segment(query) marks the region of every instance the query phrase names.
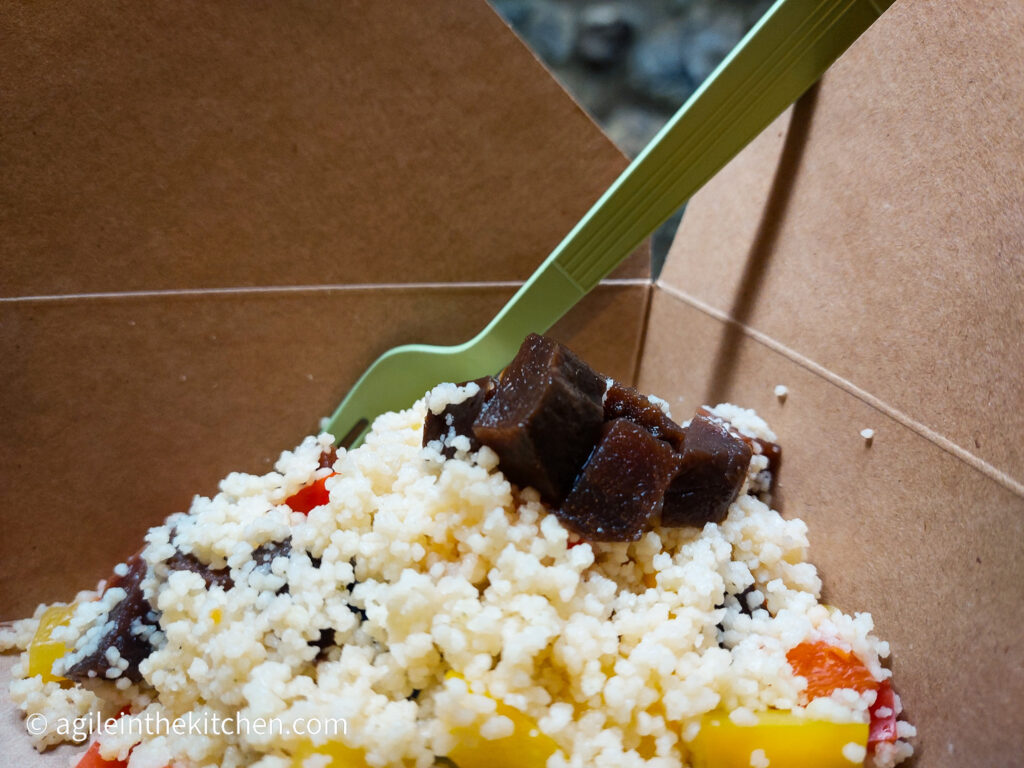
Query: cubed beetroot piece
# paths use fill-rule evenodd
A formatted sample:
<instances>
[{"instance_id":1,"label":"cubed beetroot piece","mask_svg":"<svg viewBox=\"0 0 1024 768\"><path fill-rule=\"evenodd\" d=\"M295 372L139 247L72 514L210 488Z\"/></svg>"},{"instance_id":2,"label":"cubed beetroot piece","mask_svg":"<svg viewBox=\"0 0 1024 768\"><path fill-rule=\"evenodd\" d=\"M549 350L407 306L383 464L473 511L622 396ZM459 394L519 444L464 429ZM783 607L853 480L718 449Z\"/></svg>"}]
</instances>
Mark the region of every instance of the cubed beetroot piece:
<instances>
[{"instance_id":1,"label":"cubed beetroot piece","mask_svg":"<svg viewBox=\"0 0 1024 768\"><path fill-rule=\"evenodd\" d=\"M253 551L252 556L258 570L268 573L272 572L272 565L274 560L279 557L289 558L291 551L291 537L279 542L274 541L265 543ZM276 594L290 594L290 586L286 583L277 590Z\"/></svg>"},{"instance_id":2,"label":"cubed beetroot piece","mask_svg":"<svg viewBox=\"0 0 1024 768\"><path fill-rule=\"evenodd\" d=\"M683 450L680 456L679 471L666 493L662 517L662 525L672 527L688 525L701 526L708 522L722 522L730 505L736 498L743 484L752 453L751 448L741 437L733 433L720 420L698 413L691 421L686 430Z\"/></svg>"},{"instance_id":3,"label":"cubed beetroot piece","mask_svg":"<svg viewBox=\"0 0 1024 768\"><path fill-rule=\"evenodd\" d=\"M772 472L773 476L777 474L781 466L782 460L782 450L779 444L760 438L751 438L755 452L768 457L768 471Z\"/></svg>"},{"instance_id":4,"label":"cubed beetroot piece","mask_svg":"<svg viewBox=\"0 0 1024 768\"><path fill-rule=\"evenodd\" d=\"M517 355L505 371L492 397L487 401L472 429L481 443L493 449L499 457L501 469L511 481L521 486L533 486L547 501L559 504L572 488L576 477L600 436L603 419L602 397L607 382L563 345L532 333L526 338Z\"/></svg>"},{"instance_id":5,"label":"cubed beetroot piece","mask_svg":"<svg viewBox=\"0 0 1024 768\"><path fill-rule=\"evenodd\" d=\"M63 675L71 680L82 681L90 678L113 679L123 676L134 682L142 680L139 665L153 650L148 638L157 625L158 617L144 596L141 583L147 572L146 562L137 553L127 561L127 572L122 575L115 573L105 589L123 588L127 595L99 620L104 629L96 644L83 655L69 659L70 665ZM128 663L126 668L109 676L108 671L119 666L116 662L118 657ZM118 651L113 663L107 651L112 647Z\"/></svg>"},{"instance_id":6,"label":"cubed beetroot piece","mask_svg":"<svg viewBox=\"0 0 1024 768\"><path fill-rule=\"evenodd\" d=\"M770 490L774 491L777 483L782 461L782 450L779 444L760 438L748 438L744 437L750 443L754 453L767 456L768 460L768 464L767 471L771 474L770 486Z\"/></svg>"},{"instance_id":7,"label":"cubed beetroot piece","mask_svg":"<svg viewBox=\"0 0 1024 768\"><path fill-rule=\"evenodd\" d=\"M438 415L428 409L424 423L422 444L425 448L430 441L440 441L444 443L445 439L451 436L465 436L469 438L471 451L479 450L481 444L474 434L473 425L485 404L492 396L498 383L494 377L488 376L473 381L479 388L477 394L468 398L461 403L448 405ZM443 445L442 454L447 458L454 458L456 450L452 445ZM457 386L464 386L470 382L463 382Z\"/></svg>"},{"instance_id":8,"label":"cubed beetroot piece","mask_svg":"<svg viewBox=\"0 0 1024 768\"><path fill-rule=\"evenodd\" d=\"M775 485L782 461L782 449L779 444L757 437L752 437L736 432L736 434L751 446L754 455L765 455L768 459L768 465L767 470L772 474L772 487ZM708 408L703 407L697 412L715 420L719 419Z\"/></svg>"},{"instance_id":9,"label":"cubed beetroot piece","mask_svg":"<svg viewBox=\"0 0 1024 768\"><path fill-rule=\"evenodd\" d=\"M633 388L615 382L608 389L604 397L604 417L606 422L619 418L625 418L650 432L655 437L667 442L677 451L681 451L685 435L683 428L666 415L664 411L647 397Z\"/></svg>"},{"instance_id":10,"label":"cubed beetroot piece","mask_svg":"<svg viewBox=\"0 0 1024 768\"><path fill-rule=\"evenodd\" d=\"M233 588L233 582L228 568L215 569L199 560L194 554L186 553L176 550L174 554L165 561L169 571L190 571L199 575L203 578L207 589L217 585L226 590Z\"/></svg>"},{"instance_id":11,"label":"cubed beetroot piece","mask_svg":"<svg viewBox=\"0 0 1024 768\"><path fill-rule=\"evenodd\" d=\"M274 560L279 557L289 557L291 553L291 539L289 537L282 541L273 541L265 543L261 545L253 551L252 557L258 567L269 572Z\"/></svg>"},{"instance_id":12,"label":"cubed beetroot piece","mask_svg":"<svg viewBox=\"0 0 1024 768\"><path fill-rule=\"evenodd\" d=\"M668 444L656 438L643 428L624 418L607 423L603 436L584 467L571 492L556 514L565 525L586 539L594 541L635 541L658 521L666 491L677 471L679 457Z\"/></svg>"}]
</instances>

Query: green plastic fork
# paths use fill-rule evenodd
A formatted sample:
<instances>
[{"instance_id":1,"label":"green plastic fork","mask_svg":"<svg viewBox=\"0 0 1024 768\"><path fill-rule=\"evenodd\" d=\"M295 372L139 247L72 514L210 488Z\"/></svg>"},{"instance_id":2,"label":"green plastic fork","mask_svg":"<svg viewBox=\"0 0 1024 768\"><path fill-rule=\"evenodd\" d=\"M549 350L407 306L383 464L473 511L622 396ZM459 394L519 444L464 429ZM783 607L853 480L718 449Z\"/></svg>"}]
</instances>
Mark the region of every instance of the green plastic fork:
<instances>
[{"instance_id":1,"label":"green plastic fork","mask_svg":"<svg viewBox=\"0 0 1024 768\"><path fill-rule=\"evenodd\" d=\"M323 427L345 445L357 445L374 418L385 411L405 408L439 382L468 380L498 372L510 361L528 332L543 333L579 301L736 154L805 91L895 0L778 0L622 174L481 332L461 345L446 347L415 344L397 347L383 354L361 377Z\"/></svg>"}]
</instances>

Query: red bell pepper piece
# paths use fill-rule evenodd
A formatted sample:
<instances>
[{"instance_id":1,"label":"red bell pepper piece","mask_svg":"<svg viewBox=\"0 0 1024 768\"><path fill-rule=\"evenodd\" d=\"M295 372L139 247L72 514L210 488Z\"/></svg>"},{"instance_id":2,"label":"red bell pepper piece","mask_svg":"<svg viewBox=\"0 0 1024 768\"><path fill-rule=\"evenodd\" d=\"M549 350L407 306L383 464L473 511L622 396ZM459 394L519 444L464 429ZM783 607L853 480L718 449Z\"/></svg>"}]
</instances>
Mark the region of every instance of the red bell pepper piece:
<instances>
[{"instance_id":1,"label":"red bell pepper piece","mask_svg":"<svg viewBox=\"0 0 1024 768\"><path fill-rule=\"evenodd\" d=\"M880 685L877 692L877 697L870 709L870 722L868 744L869 750L873 751L876 744L883 742L895 742L897 738L895 703L895 696L889 680L885 680ZM888 714L883 715L879 714L879 709L888 709Z\"/></svg>"},{"instance_id":2,"label":"red bell pepper piece","mask_svg":"<svg viewBox=\"0 0 1024 768\"><path fill-rule=\"evenodd\" d=\"M128 762L120 760L106 760L99 756L99 744L95 741L76 766L76 768L127 768ZM124 716L130 714L131 710L130 705L125 705L119 710L114 719L119 719Z\"/></svg>"},{"instance_id":3,"label":"red bell pepper piece","mask_svg":"<svg viewBox=\"0 0 1024 768\"><path fill-rule=\"evenodd\" d=\"M94 742L90 748L83 756L77 764L76 768L127 768L128 764L127 760L107 760L101 757L99 753L100 746L98 742Z\"/></svg>"},{"instance_id":4,"label":"red bell pepper piece","mask_svg":"<svg viewBox=\"0 0 1024 768\"><path fill-rule=\"evenodd\" d=\"M325 486L326 480L338 473L332 473L315 481L289 497L285 500L285 504L295 511L306 514L316 507L329 503L329 492Z\"/></svg>"}]
</instances>

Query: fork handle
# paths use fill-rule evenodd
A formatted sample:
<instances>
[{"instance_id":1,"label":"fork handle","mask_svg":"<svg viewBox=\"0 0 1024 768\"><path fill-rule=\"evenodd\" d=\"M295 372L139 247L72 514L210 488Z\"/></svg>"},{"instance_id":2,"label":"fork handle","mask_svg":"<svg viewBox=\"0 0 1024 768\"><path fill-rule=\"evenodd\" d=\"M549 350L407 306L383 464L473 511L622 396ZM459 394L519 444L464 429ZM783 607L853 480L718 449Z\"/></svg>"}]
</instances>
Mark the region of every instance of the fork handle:
<instances>
[{"instance_id":1,"label":"fork handle","mask_svg":"<svg viewBox=\"0 0 1024 768\"><path fill-rule=\"evenodd\" d=\"M517 346L528 332L543 333L625 259L635 248L808 88L895 0L778 0L586 214L475 340L489 346L493 342Z\"/></svg>"}]
</instances>

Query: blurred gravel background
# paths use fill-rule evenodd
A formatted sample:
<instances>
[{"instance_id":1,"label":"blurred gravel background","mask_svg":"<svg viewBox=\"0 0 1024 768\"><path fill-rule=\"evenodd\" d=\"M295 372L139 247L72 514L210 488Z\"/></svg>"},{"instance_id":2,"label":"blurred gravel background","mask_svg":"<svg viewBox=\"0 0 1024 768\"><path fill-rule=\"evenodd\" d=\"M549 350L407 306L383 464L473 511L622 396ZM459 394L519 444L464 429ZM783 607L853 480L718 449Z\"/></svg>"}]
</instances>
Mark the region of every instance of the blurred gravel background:
<instances>
[{"instance_id":1,"label":"blurred gravel background","mask_svg":"<svg viewBox=\"0 0 1024 768\"><path fill-rule=\"evenodd\" d=\"M772 0L635 0L631 2L610 2L606 0L490 0L491 4L613 140L631 159L640 151L771 4ZM659 271L681 215L681 210L657 232L652 242L652 258L655 275Z\"/></svg>"}]
</instances>

